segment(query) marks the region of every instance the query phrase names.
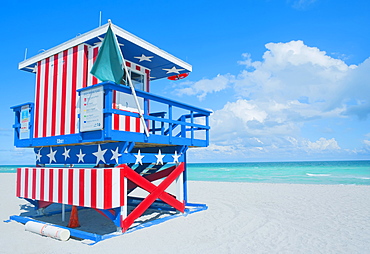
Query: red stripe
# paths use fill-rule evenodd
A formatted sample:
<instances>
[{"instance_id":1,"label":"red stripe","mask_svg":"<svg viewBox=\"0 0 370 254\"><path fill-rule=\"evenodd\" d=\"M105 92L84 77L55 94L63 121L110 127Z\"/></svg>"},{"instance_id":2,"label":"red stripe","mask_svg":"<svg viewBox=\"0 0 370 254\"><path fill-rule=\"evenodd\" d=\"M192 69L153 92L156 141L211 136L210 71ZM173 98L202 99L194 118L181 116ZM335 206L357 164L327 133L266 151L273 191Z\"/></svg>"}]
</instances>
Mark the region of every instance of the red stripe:
<instances>
[{"instance_id":1,"label":"red stripe","mask_svg":"<svg viewBox=\"0 0 370 254\"><path fill-rule=\"evenodd\" d=\"M136 122L135 126L135 130L136 132L140 132L141 122L140 123L140 118L135 118L135 124Z\"/></svg>"},{"instance_id":2,"label":"red stripe","mask_svg":"<svg viewBox=\"0 0 370 254\"><path fill-rule=\"evenodd\" d=\"M162 178L166 177L176 169L176 166L172 166L170 167L165 169L149 175L142 177L151 182L153 182ZM138 187L138 185L134 182L130 181L127 187L130 190Z\"/></svg>"},{"instance_id":3,"label":"red stripe","mask_svg":"<svg viewBox=\"0 0 370 254\"><path fill-rule=\"evenodd\" d=\"M65 50L63 53L63 59L62 78L62 85L61 104L61 114L60 131L60 135L65 135L65 125L66 111L65 113L66 105L66 99L67 79L67 75L68 55L68 50Z\"/></svg>"},{"instance_id":4,"label":"red stripe","mask_svg":"<svg viewBox=\"0 0 370 254\"><path fill-rule=\"evenodd\" d=\"M127 131L130 131L130 116L124 116L125 118L125 129L123 130Z\"/></svg>"},{"instance_id":5,"label":"red stripe","mask_svg":"<svg viewBox=\"0 0 370 254\"><path fill-rule=\"evenodd\" d=\"M29 172L29 168L25 168L25 191L24 196L25 198L29 198L28 196L28 192L29 178L28 174Z\"/></svg>"},{"instance_id":6,"label":"red stripe","mask_svg":"<svg viewBox=\"0 0 370 254\"><path fill-rule=\"evenodd\" d=\"M54 72L53 83L52 85L54 89L53 88L52 105L51 128L51 136L55 136L56 125L56 121L57 97L58 79L58 54L57 54L55 55L54 56L54 62L53 60L54 68Z\"/></svg>"},{"instance_id":7,"label":"red stripe","mask_svg":"<svg viewBox=\"0 0 370 254\"><path fill-rule=\"evenodd\" d=\"M88 64L88 48L85 44L84 46L84 50L83 61L83 76L82 87L86 87L87 85L87 80L88 70L87 72Z\"/></svg>"},{"instance_id":8,"label":"red stripe","mask_svg":"<svg viewBox=\"0 0 370 254\"><path fill-rule=\"evenodd\" d=\"M43 114L43 118L42 133L42 137L46 137L47 125L47 120L46 122L47 117L47 113L48 107L47 102L48 104L48 99L49 79L49 63L50 59L48 58L47 57L45 64L45 72L44 81L45 79L44 91L43 98L44 96Z\"/></svg>"},{"instance_id":9,"label":"red stripe","mask_svg":"<svg viewBox=\"0 0 370 254\"><path fill-rule=\"evenodd\" d=\"M53 188L54 190L53 181L53 175L54 171L53 169L49 169L49 201L52 202L53 200Z\"/></svg>"},{"instance_id":10,"label":"red stripe","mask_svg":"<svg viewBox=\"0 0 370 254\"><path fill-rule=\"evenodd\" d=\"M40 98L40 86L41 66L41 62L40 60L37 64L37 69L36 88L36 97L35 104L36 102L35 109L35 118L34 123L35 121L34 128L34 137L37 138L39 137L38 133L39 129L39 116Z\"/></svg>"},{"instance_id":11,"label":"red stripe","mask_svg":"<svg viewBox=\"0 0 370 254\"><path fill-rule=\"evenodd\" d=\"M120 115L116 114L113 114L114 120L114 124L113 129L116 130L120 130Z\"/></svg>"},{"instance_id":12,"label":"red stripe","mask_svg":"<svg viewBox=\"0 0 370 254\"><path fill-rule=\"evenodd\" d=\"M126 193L125 190L124 180L125 176L124 171L125 171L124 168L120 168L120 206L121 206L125 205L124 198Z\"/></svg>"},{"instance_id":13,"label":"red stripe","mask_svg":"<svg viewBox=\"0 0 370 254\"><path fill-rule=\"evenodd\" d=\"M21 193L20 192L22 183L21 182L21 173L22 169L21 168L17 168L17 176L16 191L16 195L17 197L21 197Z\"/></svg>"},{"instance_id":14,"label":"red stripe","mask_svg":"<svg viewBox=\"0 0 370 254\"><path fill-rule=\"evenodd\" d=\"M99 47L97 47L93 49L93 62L94 64L97 57L99 49ZM97 78L94 76L93 75L92 81L92 85L97 84L99 82Z\"/></svg>"},{"instance_id":15,"label":"red stripe","mask_svg":"<svg viewBox=\"0 0 370 254\"><path fill-rule=\"evenodd\" d=\"M142 188L146 190L151 193L127 216L127 218L121 223L123 226L123 231L126 231L138 217L142 215L155 200L159 198L165 202L181 212L184 212L185 208L184 204L179 201L172 196L165 192L165 191L170 184L176 180L176 179L184 170L183 164L181 164L173 170L173 172L168 175L168 177L163 180L162 183L156 186L141 176L133 170L127 167L125 172L128 178L129 179L137 184Z\"/></svg>"},{"instance_id":16,"label":"red stripe","mask_svg":"<svg viewBox=\"0 0 370 254\"><path fill-rule=\"evenodd\" d=\"M71 205L73 204L73 173L74 169L73 168L69 168L68 171L68 198L67 203Z\"/></svg>"},{"instance_id":17,"label":"red stripe","mask_svg":"<svg viewBox=\"0 0 370 254\"><path fill-rule=\"evenodd\" d=\"M104 201L103 208L106 209L112 208L112 169L105 169L104 172L104 198L103 203Z\"/></svg>"},{"instance_id":18,"label":"red stripe","mask_svg":"<svg viewBox=\"0 0 370 254\"><path fill-rule=\"evenodd\" d=\"M146 82L147 80L146 87L146 92L150 92L149 86L150 80L150 72L147 68L145 71L146 75Z\"/></svg>"},{"instance_id":19,"label":"red stripe","mask_svg":"<svg viewBox=\"0 0 370 254\"><path fill-rule=\"evenodd\" d=\"M126 61L126 65L127 67L131 67L131 63Z\"/></svg>"},{"instance_id":20,"label":"red stripe","mask_svg":"<svg viewBox=\"0 0 370 254\"><path fill-rule=\"evenodd\" d=\"M79 206L84 206L85 201L84 200L84 189L85 185L84 187L85 179L84 181L85 173L84 175L85 171L84 169L79 169Z\"/></svg>"},{"instance_id":21,"label":"red stripe","mask_svg":"<svg viewBox=\"0 0 370 254\"><path fill-rule=\"evenodd\" d=\"M36 199L36 187L37 189L36 180L36 169L34 168L31 170L33 171L32 174L32 198L35 199Z\"/></svg>"},{"instance_id":22,"label":"red stripe","mask_svg":"<svg viewBox=\"0 0 370 254\"><path fill-rule=\"evenodd\" d=\"M70 115L71 119L70 126L70 134L74 134L76 131L76 101L77 93L76 95L77 83L77 71L78 65L77 67L78 61L78 46L77 46L73 48L73 55L72 62L73 60L72 71L72 76L71 99L71 110Z\"/></svg>"},{"instance_id":23,"label":"red stripe","mask_svg":"<svg viewBox=\"0 0 370 254\"><path fill-rule=\"evenodd\" d=\"M140 66L137 66L136 64L136 70L140 71L141 70Z\"/></svg>"},{"instance_id":24,"label":"red stripe","mask_svg":"<svg viewBox=\"0 0 370 254\"><path fill-rule=\"evenodd\" d=\"M96 169L92 169L91 172L91 206L92 208L96 208L97 200L97 171Z\"/></svg>"},{"instance_id":25,"label":"red stripe","mask_svg":"<svg viewBox=\"0 0 370 254\"><path fill-rule=\"evenodd\" d=\"M40 200L44 200L42 201L46 200L44 198L44 194L45 178L45 168L40 168Z\"/></svg>"},{"instance_id":26,"label":"red stripe","mask_svg":"<svg viewBox=\"0 0 370 254\"><path fill-rule=\"evenodd\" d=\"M63 169L58 169L58 203L62 203L63 201Z\"/></svg>"}]
</instances>

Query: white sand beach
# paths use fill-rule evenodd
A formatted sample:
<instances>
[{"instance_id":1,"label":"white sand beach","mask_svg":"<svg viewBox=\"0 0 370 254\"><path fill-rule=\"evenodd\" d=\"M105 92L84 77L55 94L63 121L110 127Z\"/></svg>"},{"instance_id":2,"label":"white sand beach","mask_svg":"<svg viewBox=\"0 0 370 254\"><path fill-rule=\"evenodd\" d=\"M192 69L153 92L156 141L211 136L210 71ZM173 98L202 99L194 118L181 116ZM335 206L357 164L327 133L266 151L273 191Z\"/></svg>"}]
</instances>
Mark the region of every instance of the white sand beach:
<instances>
[{"instance_id":1,"label":"white sand beach","mask_svg":"<svg viewBox=\"0 0 370 254\"><path fill-rule=\"evenodd\" d=\"M24 230L24 225L13 221L7 223L3 221L8 219L10 215L19 215L21 211L20 206L28 203L15 197L15 174L0 174L0 253L118 253L370 253L370 186L280 184L201 182L188 182L189 202L196 203L204 203L209 206L208 210L192 214L185 217L179 217L154 226L102 241L94 245L87 245L75 239L64 242L41 236Z\"/></svg>"}]
</instances>

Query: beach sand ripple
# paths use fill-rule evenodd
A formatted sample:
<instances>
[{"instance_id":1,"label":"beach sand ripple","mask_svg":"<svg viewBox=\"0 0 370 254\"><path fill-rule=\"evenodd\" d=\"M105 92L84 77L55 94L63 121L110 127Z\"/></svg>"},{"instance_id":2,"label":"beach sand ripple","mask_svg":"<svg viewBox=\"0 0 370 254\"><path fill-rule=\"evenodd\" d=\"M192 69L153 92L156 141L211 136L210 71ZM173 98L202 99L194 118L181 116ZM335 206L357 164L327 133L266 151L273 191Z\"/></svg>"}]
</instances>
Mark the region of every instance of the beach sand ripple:
<instances>
[{"instance_id":1,"label":"beach sand ripple","mask_svg":"<svg viewBox=\"0 0 370 254\"><path fill-rule=\"evenodd\" d=\"M205 203L209 206L208 210L167 221L161 224L103 241L91 246L72 239L66 242L62 242L24 231L24 225L14 222L6 223L0 222L0 247L1 253L104 253L116 251L124 253L370 253L370 186L338 185L269 184L259 183L188 182L189 200L193 203ZM28 203L15 197L15 174L0 174L0 185L3 189L0 193L0 217L2 221L8 219L10 215L21 214L20 206Z\"/></svg>"}]
</instances>

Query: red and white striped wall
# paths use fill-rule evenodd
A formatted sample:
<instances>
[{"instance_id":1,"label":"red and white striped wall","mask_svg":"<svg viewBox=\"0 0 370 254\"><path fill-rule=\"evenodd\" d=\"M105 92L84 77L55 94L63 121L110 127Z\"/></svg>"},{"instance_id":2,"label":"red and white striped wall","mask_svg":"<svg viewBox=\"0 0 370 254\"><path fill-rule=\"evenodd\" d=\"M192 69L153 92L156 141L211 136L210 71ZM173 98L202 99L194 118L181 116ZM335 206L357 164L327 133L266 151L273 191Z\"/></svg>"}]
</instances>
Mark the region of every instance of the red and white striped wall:
<instances>
[{"instance_id":1,"label":"red and white striped wall","mask_svg":"<svg viewBox=\"0 0 370 254\"><path fill-rule=\"evenodd\" d=\"M45 59L38 62L37 66L35 99L34 134L34 138L47 137L61 135L73 134L78 132L77 123L78 93L75 91L86 86L88 62L88 45L81 44Z\"/></svg>"},{"instance_id":2,"label":"red and white striped wall","mask_svg":"<svg viewBox=\"0 0 370 254\"><path fill-rule=\"evenodd\" d=\"M97 84L101 82L101 81L91 74L90 71L94 63L95 62L98 55L99 50L101 43L100 45L93 47L89 47L88 56L88 68L89 72L88 73L87 86L89 86Z\"/></svg>"},{"instance_id":3,"label":"red and white striped wall","mask_svg":"<svg viewBox=\"0 0 370 254\"><path fill-rule=\"evenodd\" d=\"M115 130L123 131L136 132L144 133L144 128L139 117L135 118L137 117L126 116L124 115L113 114L112 121L112 129Z\"/></svg>"},{"instance_id":4,"label":"red and white striped wall","mask_svg":"<svg viewBox=\"0 0 370 254\"><path fill-rule=\"evenodd\" d=\"M124 170L120 168L33 168L17 168L17 174L16 197L25 198L55 203L59 203L87 207L102 209L107 209L124 206L125 194L127 193L124 184Z\"/></svg>"},{"instance_id":5,"label":"red and white striped wall","mask_svg":"<svg viewBox=\"0 0 370 254\"><path fill-rule=\"evenodd\" d=\"M78 133L78 119L79 97L76 91L81 88L99 83L101 82L89 72L95 61L99 50L99 46L92 47L85 44L81 44L45 59L38 62L36 70L35 108L34 123L34 137L39 138ZM112 118L112 125L114 130L137 132L143 132L144 130L138 118L128 116L114 115ZM145 90L149 91L150 70L126 60L127 67L145 74L146 84ZM120 109L117 105L125 105L125 95L119 92L114 92L113 104L113 108ZM130 112L137 112L134 109Z\"/></svg>"}]
</instances>

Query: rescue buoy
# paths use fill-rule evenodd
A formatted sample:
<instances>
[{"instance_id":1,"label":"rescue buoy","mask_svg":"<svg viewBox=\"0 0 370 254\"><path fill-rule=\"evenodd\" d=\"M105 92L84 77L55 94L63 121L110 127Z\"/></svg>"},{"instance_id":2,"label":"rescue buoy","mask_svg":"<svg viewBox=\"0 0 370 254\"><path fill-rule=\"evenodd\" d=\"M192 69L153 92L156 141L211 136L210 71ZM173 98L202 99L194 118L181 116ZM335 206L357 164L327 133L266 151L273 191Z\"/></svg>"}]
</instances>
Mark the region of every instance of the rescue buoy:
<instances>
[{"instance_id":1,"label":"rescue buoy","mask_svg":"<svg viewBox=\"0 0 370 254\"><path fill-rule=\"evenodd\" d=\"M186 78L189 74L190 73L182 73L184 74L180 74L168 77L169 80L178 80Z\"/></svg>"}]
</instances>

